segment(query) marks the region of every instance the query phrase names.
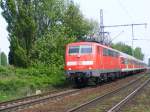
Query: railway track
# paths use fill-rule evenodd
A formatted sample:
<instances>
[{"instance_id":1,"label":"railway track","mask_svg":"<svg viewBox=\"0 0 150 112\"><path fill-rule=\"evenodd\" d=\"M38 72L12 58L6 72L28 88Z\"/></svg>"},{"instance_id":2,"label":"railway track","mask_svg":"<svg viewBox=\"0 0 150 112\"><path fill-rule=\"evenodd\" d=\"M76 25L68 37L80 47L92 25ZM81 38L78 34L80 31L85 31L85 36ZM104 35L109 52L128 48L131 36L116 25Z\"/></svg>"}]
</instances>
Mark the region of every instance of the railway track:
<instances>
[{"instance_id":1,"label":"railway track","mask_svg":"<svg viewBox=\"0 0 150 112\"><path fill-rule=\"evenodd\" d=\"M17 111L17 110L29 108L30 106L34 106L34 105L43 103L50 100L58 100L56 99L64 97L70 95L71 95L78 92L82 90L88 89L89 88L85 88L81 89L74 89L66 91L60 92L55 91L47 93L37 95L26 97L19 99L14 100L5 102L1 102L0 105L0 112L4 112ZM135 83L142 79L143 76L142 76L137 79L129 83L128 85L132 85L130 84ZM68 112L73 112L73 110L69 110ZM125 88L124 86L123 88ZM80 108L79 106L78 108Z\"/></svg>"},{"instance_id":2,"label":"railway track","mask_svg":"<svg viewBox=\"0 0 150 112\"><path fill-rule=\"evenodd\" d=\"M69 95L77 92L81 90L79 89L71 89L73 90L61 91L63 92L54 91L42 94L30 96L14 100L3 102L0 103L0 112L6 112L4 111L8 112L13 111L20 109L24 109L25 108L33 105L42 103L48 100L54 100L54 99Z\"/></svg>"},{"instance_id":3,"label":"railway track","mask_svg":"<svg viewBox=\"0 0 150 112\"><path fill-rule=\"evenodd\" d=\"M116 112L120 110L127 102L141 90L150 82L150 79L147 80L140 86L135 90L127 96L117 104L107 111L110 112Z\"/></svg>"},{"instance_id":4,"label":"railway track","mask_svg":"<svg viewBox=\"0 0 150 112\"><path fill-rule=\"evenodd\" d=\"M0 102L0 108L4 106L9 105L11 103L17 103L24 100L26 101L37 98L51 94L55 93L56 92L58 91L52 91L50 92L49 92L41 94L29 96L21 98L8 101Z\"/></svg>"},{"instance_id":5,"label":"railway track","mask_svg":"<svg viewBox=\"0 0 150 112\"><path fill-rule=\"evenodd\" d=\"M113 96L114 95L119 92L126 89L127 88L134 85L134 88L136 88L140 85L141 85L142 81L140 83L140 79L141 80L145 77L143 76L133 81L131 81L131 82L127 84L122 87L119 88L119 89L111 91L101 96L96 97L96 98L86 102L74 108L68 110L67 112L81 112L86 111L91 107L89 106L94 106L96 109L95 105L98 103L101 103L101 101L108 100L108 98ZM112 110L113 110L115 111L111 111L111 108L109 111L110 112L116 112L115 108L116 109L120 108L118 106L114 106ZM143 85L148 82L149 82L150 79L149 79L143 84L142 85ZM106 112L108 109L105 109ZM139 84L137 84L138 82ZM135 89L134 91L136 91ZM90 110L89 112L91 112Z\"/></svg>"}]
</instances>

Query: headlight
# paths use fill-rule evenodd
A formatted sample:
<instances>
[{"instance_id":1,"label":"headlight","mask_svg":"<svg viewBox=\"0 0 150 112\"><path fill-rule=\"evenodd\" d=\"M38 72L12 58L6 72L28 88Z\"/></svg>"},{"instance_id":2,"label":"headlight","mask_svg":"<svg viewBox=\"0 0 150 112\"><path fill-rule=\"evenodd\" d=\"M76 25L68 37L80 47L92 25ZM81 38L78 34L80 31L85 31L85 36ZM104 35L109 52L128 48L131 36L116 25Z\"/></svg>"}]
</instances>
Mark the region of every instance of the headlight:
<instances>
[{"instance_id":1,"label":"headlight","mask_svg":"<svg viewBox=\"0 0 150 112\"><path fill-rule=\"evenodd\" d=\"M93 68L89 67L89 71L90 70Z\"/></svg>"}]
</instances>

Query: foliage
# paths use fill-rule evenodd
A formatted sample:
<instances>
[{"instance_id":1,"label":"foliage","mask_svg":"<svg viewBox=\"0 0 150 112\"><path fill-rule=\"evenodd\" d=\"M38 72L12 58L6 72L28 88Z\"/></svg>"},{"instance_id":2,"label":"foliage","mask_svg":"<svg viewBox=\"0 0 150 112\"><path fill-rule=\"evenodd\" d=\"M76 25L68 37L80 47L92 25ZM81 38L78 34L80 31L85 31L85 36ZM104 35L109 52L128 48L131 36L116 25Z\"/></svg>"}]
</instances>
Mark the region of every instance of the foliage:
<instances>
[{"instance_id":1,"label":"foliage","mask_svg":"<svg viewBox=\"0 0 150 112\"><path fill-rule=\"evenodd\" d=\"M7 29L9 33L10 49L9 60L10 58L10 64L13 64L17 66L19 65L19 66L23 64L21 63L24 63L23 66L24 67L26 63L20 61L23 61L21 60L16 63L16 61L18 57L21 58L20 56L25 55L22 57L28 57L28 53L29 54L32 47L32 43L33 43L35 39L36 25L32 15L33 9L33 8L30 3L25 0L2 0L1 6L3 10L2 14L8 24L8 28ZM15 47L11 44L18 44L17 47ZM23 51L23 54L21 55L15 53L22 53ZM15 42L14 40L15 37ZM17 54L17 58L16 56ZM18 43L15 43L16 42Z\"/></svg>"},{"instance_id":2,"label":"foliage","mask_svg":"<svg viewBox=\"0 0 150 112\"><path fill-rule=\"evenodd\" d=\"M12 37L10 43L11 41L11 45L9 55L9 63L11 64L15 64L16 66L27 67L28 63L28 59L26 54L26 50L24 49L20 46L18 41L16 37Z\"/></svg>"},{"instance_id":3,"label":"foliage","mask_svg":"<svg viewBox=\"0 0 150 112\"><path fill-rule=\"evenodd\" d=\"M114 44L113 43L112 48L114 48L120 51L122 51L122 52L127 54L132 55L132 50L131 46L127 45L123 43L119 42L120 43Z\"/></svg>"},{"instance_id":4,"label":"foliage","mask_svg":"<svg viewBox=\"0 0 150 112\"><path fill-rule=\"evenodd\" d=\"M0 52L1 57L0 55L1 59L0 60L1 60L1 64L2 66L6 66L7 64L7 57L5 53L3 51L1 54Z\"/></svg>"},{"instance_id":5,"label":"foliage","mask_svg":"<svg viewBox=\"0 0 150 112\"><path fill-rule=\"evenodd\" d=\"M25 69L21 68L16 68L12 66L6 67L0 67L0 95L4 95L3 96L7 95L6 98L0 97L0 100L9 98L25 96L29 94L35 94L35 91L38 89L45 91L45 89L49 90L53 88L57 85L59 88L59 86L63 86L65 81L66 81L62 71L58 71L56 65L54 65L50 67L45 67L44 65L40 65L40 66L32 68Z\"/></svg>"},{"instance_id":6,"label":"foliage","mask_svg":"<svg viewBox=\"0 0 150 112\"><path fill-rule=\"evenodd\" d=\"M68 27L72 30L68 31L67 30L68 35L77 37L79 39L83 37L85 35L89 33L89 30L90 32L93 28L92 22L91 22L83 17L82 13L80 11L78 6L76 6L73 2L69 2L71 3L69 4L66 11L65 12L64 18L62 19L64 19L63 23L66 24L64 25Z\"/></svg>"},{"instance_id":7,"label":"foliage","mask_svg":"<svg viewBox=\"0 0 150 112\"><path fill-rule=\"evenodd\" d=\"M67 0L43 0L45 1L37 0L2 0L1 6L3 10L2 14L8 24L8 28L7 29L9 33L10 48L9 59L9 63L16 66L23 67L28 67L31 59L29 58L31 54L30 54L34 45L35 44L41 39L39 38L43 39L43 37L47 37L47 35L53 35L54 30L57 25L61 25L66 28L65 29L64 31L66 34L61 34L63 35L60 37L65 39L67 33L68 37L77 37L81 38L82 36L86 35L91 31L92 31L94 26L92 22L84 18L82 14L79 9L79 7L72 2L70 2ZM48 40L50 41L54 41L51 37L52 40ZM15 60L20 60L18 61Z\"/></svg>"},{"instance_id":8,"label":"foliage","mask_svg":"<svg viewBox=\"0 0 150 112\"><path fill-rule=\"evenodd\" d=\"M111 47L120 51L129 55L132 55L132 49L134 53L134 57L138 59L143 60L144 59L144 55L141 50L142 49L138 47L133 50L131 47L132 46L127 45L123 43L119 42L120 43L114 44L113 43Z\"/></svg>"},{"instance_id":9,"label":"foliage","mask_svg":"<svg viewBox=\"0 0 150 112\"><path fill-rule=\"evenodd\" d=\"M38 40L36 42L33 48L30 59L34 61L32 62L39 62L45 64L45 66L53 65L54 64L58 66L63 66L64 61L65 45L68 43L75 41L76 39L72 37L72 38L67 36L69 35L65 34L65 32L66 28L60 25L56 26L55 26L54 30L53 30L46 35L44 36L46 37L41 38Z\"/></svg>"},{"instance_id":10,"label":"foliage","mask_svg":"<svg viewBox=\"0 0 150 112\"><path fill-rule=\"evenodd\" d=\"M138 59L143 60L144 58L144 54L142 52L141 48L137 47L138 48L135 48L134 52L134 56Z\"/></svg>"}]
</instances>

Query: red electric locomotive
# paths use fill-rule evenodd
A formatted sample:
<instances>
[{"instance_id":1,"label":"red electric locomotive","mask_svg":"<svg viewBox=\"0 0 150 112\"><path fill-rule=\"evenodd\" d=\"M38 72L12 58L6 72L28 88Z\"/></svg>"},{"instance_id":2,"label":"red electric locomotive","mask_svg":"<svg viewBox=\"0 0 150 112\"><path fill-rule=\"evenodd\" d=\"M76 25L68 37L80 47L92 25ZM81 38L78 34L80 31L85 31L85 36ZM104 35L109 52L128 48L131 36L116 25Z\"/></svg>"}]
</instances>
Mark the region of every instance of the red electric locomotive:
<instances>
[{"instance_id":1,"label":"red electric locomotive","mask_svg":"<svg viewBox=\"0 0 150 112\"><path fill-rule=\"evenodd\" d=\"M140 72L145 71L146 67L146 66L142 61L138 60L133 57L126 54L118 51L109 47L105 46L95 42L75 42L77 43L72 43L67 45L66 47L65 64L65 68L67 76L72 79L77 83L75 84L87 84L89 80L90 79L94 79L95 83L99 83L99 81L106 81L110 79L112 80L113 79L121 77L127 75Z\"/></svg>"}]
</instances>

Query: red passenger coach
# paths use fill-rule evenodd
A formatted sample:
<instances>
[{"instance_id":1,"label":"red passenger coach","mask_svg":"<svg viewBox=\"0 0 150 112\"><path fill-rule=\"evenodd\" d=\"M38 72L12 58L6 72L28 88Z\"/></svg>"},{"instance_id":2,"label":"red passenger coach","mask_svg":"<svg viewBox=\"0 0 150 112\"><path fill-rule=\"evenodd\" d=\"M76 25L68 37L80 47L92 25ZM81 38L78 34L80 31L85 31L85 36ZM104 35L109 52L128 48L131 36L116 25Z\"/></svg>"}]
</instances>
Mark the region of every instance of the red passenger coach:
<instances>
[{"instance_id":1,"label":"red passenger coach","mask_svg":"<svg viewBox=\"0 0 150 112\"><path fill-rule=\"evenodd\" d=\"M146 65L142 62L141 61L136 59L133 57L106 46L100 44L95 42L75 42L77 43L72 43L67 45L66 47L65 64L65 68L67 77L74 80L76 83L77 84L88 84L86 83L90 80L92 80L96 83L100 82L101 81L106 81L112 79L110 80L117 78L127 75L135 73L144 71L146 67Z\"/></svg>"}]
</instances>

